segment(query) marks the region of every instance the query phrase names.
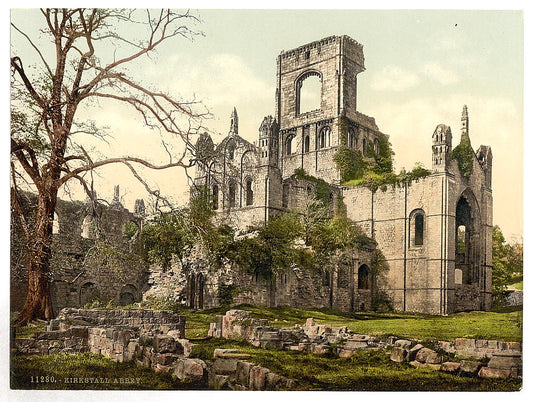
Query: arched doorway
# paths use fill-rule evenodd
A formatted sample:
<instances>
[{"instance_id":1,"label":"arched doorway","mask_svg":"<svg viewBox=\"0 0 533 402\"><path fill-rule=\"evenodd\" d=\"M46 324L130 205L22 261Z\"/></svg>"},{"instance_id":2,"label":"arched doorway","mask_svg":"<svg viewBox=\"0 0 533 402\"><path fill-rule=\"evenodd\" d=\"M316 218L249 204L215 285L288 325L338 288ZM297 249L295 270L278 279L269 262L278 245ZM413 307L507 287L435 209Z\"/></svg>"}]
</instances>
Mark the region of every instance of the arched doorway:
<instances>
[{"instance_id":1,"label":"arched doorway","mask_svg":"<svg viewBox=\"0 0 533 402\"><path fill-rule=\"evenodd\" d=\"M119 305L122 306L133 304L136 301L137 297L136 299L137 290L135 286L128 284L121 289L119 296Z\"/></svg>"}]
</instances>

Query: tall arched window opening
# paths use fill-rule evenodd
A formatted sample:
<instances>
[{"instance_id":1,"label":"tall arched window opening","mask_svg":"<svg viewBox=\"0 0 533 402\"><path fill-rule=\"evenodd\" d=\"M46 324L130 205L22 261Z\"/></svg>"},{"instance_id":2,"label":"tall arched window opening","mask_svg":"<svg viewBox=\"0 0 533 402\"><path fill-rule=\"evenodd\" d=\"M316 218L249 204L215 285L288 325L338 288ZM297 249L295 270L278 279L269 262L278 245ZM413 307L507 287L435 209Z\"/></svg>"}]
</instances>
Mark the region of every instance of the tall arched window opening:
<instances>
[{"instance_id":1,"label":"tall arched window opening","mask_svg":"<svg viewBox=\"0 0 533 402\"><path fill-rule=\"evenodd\" d=\"M230 208L235 207L236 195L236 185L234 181L232 181L229 183L228 194L228 205Z\"/></svg>"},{"instance_id":2,"label":"tall arched window opening","mask_svg":"<svg viewBox=\"0 0 533 402\"><path fill-rule=\"evenodd\" d=\"M358 289L370 289L370 271L367 265L364 264L359 267L358 272Z\"/></svg>"},{"instance_id":3,"label":"tall arched window opening","mask_svg":"<svg viewBox=\"0 0 533 402\"><path fill-rule=\"evenodd\" d=\"M330 147L331 145L331 128L328 126L324 126L320 131L318 141L318 146L319 148L323 148Z\"/></svg>"},{"instance_id":4,"label":"tall arched window opening","mask_svg":"<svg viewBox=\"0 0 533 402\"><path fill-rule=\"evenodd\" d=\"M321 109L322 81L320 75L315 72L309 72L303 76L298 80L296 85L297 89L297 108L298 106L297 114L305 113Z\"/></svg>"},{"instance_id":5,"label":"tall arched window opening","mask_svg":"<svg viewBox=\"0 0 533 402\"><path fill-rule=\"evenodd\" d=\"M409 242L411 247L415 247L424 245L425 239L425 212L421 209L416 209L411 212L410 217L410 228L409 235L410 239Z\"/></svg>"},{"instance_id":6,"label":"tall arched window opening","mask_svg":"<svg viewBox=\"0 0 533 402\"><path fill-rule=\"evenodd\" d=\"M248 206L253 205L253 192L252 185L253 183L251 178L249 178L246 180L245 191L245 197L246 205Z\"/></svg>"},{"instance_id":7,"label":"tall arched window opening","mask_svg":"<svg viewBox=\"0 0 533 402\"><path fill-rule=\"evenodd\" d=\"M424 218L423 214L417 214L415 217L415 233L414 242L415 246L419 246L424 244Z\"/></svg>"},{"instance_id":8,"label":"tall arched window opening","mask_svg":"<svg viewBox=\"0 0 533 402\"><path fill-rule=\"evenodd\" d=\"M348 130L348 147L352 149L356 149L357 147L357 140L354 129L350 127Z\"/></svg>"},{"instance_id":9,"label":"tall arched window opening","mask_svg":"<svg viewBox=\"0 0 533 402\"><path fill-rule=\"evenodd\" d=\"M287 155L291 155L293 152L293 148L292 144L294 137L292 134L291 136L287 137L285 145L285 154Z\"/></svg>"}]
</instances>

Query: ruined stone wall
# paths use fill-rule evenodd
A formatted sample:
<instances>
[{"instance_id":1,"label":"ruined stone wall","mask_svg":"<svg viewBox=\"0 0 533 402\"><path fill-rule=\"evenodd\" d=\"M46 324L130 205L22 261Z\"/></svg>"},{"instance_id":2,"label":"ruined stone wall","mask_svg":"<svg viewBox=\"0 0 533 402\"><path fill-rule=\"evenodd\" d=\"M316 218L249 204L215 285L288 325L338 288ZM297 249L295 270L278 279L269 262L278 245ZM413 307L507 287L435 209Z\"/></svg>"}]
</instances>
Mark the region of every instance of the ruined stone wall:
<instances>
[{"instance_id":1,"label":"ruined stone wall","mask_svg":"<svg viewBox=\"0 0 533 402\"><path fill-rule=\"evenodd\" d=\"M407 186L389 187L384 191L379 189L374 193L366 188L343 188L343 195L348 217L360 225L368 236L373 237L377 242L377 246L383 253L389 266L385 289L392 299L395 308L399 310L443 314L475 309L490 310L492 245L489 241L492 231L492 199L490 190L483 186L485 177L478 163L474 160L474 170L469 179L465 179L458 170L456 161L452 161L447 173L435 173L428 177L414 182ZM455 217L458 200L465 192L474 207L476 239L476 262L480 275L472 285L477 291L462 291L461 284L456 282L455 261ZM423 244L415 244L415 218L418 213L423 214Z\"/></svg>"},{"instance_id":2,"label":"ruined stone wall","mask_svg":"<svg viewBox=\"0 0 533 402\"><path fill-rule=\"evenodd\" d=\"M140 217L136 216L120 206L110 207L100 207L97 211L97 215L93 216L86 203L58 200L54 228L51 264L52 279L51 288L53 309L56 314L62 307L78 307L97 298L104 300L112 300L118 305L140 300L145 285L147 269L141 258L132 253L134 246L124 236L124 226L128 221L140 225ZM11 311L19 311L25 303L27 289L27 257L22 233L14 216L11 240ZM104 259L96 251L96 224L102 233L100 240L104 240L129 258L127 267L116 268L105 265ZM35 197L28 193L27 206L30 210L34 207Z\"/></svg>"},{"instance_id":3,"label":"ruined stone wall","mask_svg":"<svg viewBox=\"0 0 533 402\"><path fill-rule=\"evenodd\" d=\"M373 250L352 250L333 256L330 262L321 268L312 269L295 266L277 273L271 278L266 278L246 272L246 270L229 262L215 269L209 265L208 260L201 250L196 250L191 256L182 262L176 259L166 272L156 265L151 266L148 281L148 289L143 295L144 300L151 297L172 299L194 308L209 308L221 305L219 289L224 286L233 286L236 290L232 304L242 304L246 303L267 306L320 307L341 309L347 311L356 311L367 310L372 307L373 296L370 277L368 289L358 289L358 268L363 265L372 267ZM198 286L200 275L202 286ZM196 302L202 300L201 305Z\"/></svg>"}]
</instances>

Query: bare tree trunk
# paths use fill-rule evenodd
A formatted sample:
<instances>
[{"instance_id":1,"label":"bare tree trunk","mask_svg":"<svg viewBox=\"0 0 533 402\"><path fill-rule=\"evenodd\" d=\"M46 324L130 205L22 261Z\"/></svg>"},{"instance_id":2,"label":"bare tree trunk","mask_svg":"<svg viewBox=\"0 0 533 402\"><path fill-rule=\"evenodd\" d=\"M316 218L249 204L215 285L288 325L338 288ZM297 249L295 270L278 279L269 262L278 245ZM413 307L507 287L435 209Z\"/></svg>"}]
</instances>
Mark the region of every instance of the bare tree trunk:
<instances>
[{"instance_id":1,"label":"bare tree trunk","mask_svg":"<svg viewBox=\"0 0 533 402\"><path fill-rule=\"evenodd\" d=\"M52 237L52 229L57 195L52 189L51 194L39 194L39 197L35 220L35 229L33 238L28 239L28 288L26 301L24 306L14 323L15 326L22 326L35 319L43 319L48 320L53 318L53 312L51 299L50 284L50 264Z\"/></svg>"}]
</instances>

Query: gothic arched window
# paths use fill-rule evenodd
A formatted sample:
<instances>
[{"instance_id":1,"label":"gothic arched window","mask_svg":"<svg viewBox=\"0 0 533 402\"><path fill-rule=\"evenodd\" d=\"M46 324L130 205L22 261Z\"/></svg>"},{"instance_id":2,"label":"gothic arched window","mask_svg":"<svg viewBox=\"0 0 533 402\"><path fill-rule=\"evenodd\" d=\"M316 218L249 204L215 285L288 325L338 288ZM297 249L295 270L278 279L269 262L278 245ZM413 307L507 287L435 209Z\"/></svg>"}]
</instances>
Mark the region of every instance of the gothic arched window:
<instances>
[{"instance_id":1,"label":"gothic arched window","mask_svg":"<svg viewBox=\"0 0 533 402\"><path fill-rule=\"evenodd\" d=\"M310 139L309 135L306 135L304 139L304 152L307 153L310 151Z\"/></svg>"},{"instance_id":2,"label":"gothic arched window","mask_svg":"<svg viewBox=\"0 0 533 402\"><path fill-rule=\"evenodd\" d=\"M366 264L364 264L359 267L358 272L358 289L370 289L370 271Z\"/></svg>"},{"instance_id":3,"label":"gothic arched window","mask_svg":"<svg viewBox=\"0 0 533 402\"><path fill-rule=\"evenodd\" d=\"M228 194L228 205L230 208L235 207L236 201L236 185L234 181L232 181L229 183Z\"/></svg>"},{"instance_id":4,"label":"gothic arched window","mask_svg":"<svg viewBox=\"0 0 533 402\"><path fill-rule=\"evenodd\" d=\"M320 131L318 139L318 146L319 148L323 148L330 147L331 145L331 128L328 126L324 126Z\"/></svg>"},{"instance_id":5,"label":"gothic arched window","mask_svg":"<svg viewBox=\"0 0 533 402\"><path fill-rule=\"evenodd\" d=\"M357 146L357 140L354 129L351 126L348 130L348 139L347 137L348 143L348 147L352 149L355 149Z\"/></svg>"},{"instance_id":6,"label":"gothic arched window","mask_svg":"<svg viewBox=\"0 0 533 402\"><path fill-rule=\"evenodd\" d=\"M424 245L425 227L425 212L421 209L417 209L411 212L410 219L410 238L411 238L410 242L411 246L420 246Z\"/></svg>"},{"instance_id":7,"label":"gothic arched window","mask_svg":"<svg viewBox=\"0 0 533 402\"><path fill-rule=\"evenodd\" d=\"M291 155L292 153L292 144L294 137L292 134L291 136L287 137L285 147L286 155Z\"/></svg>"},{"instance_id":8,"label":"gothic arched window","mask_svg":"<svg viewBox=\"0 0 533 402\"><path fill-rule=\"evenodd\" d=\"M296 114L298 115L316 110L320 110L321 106L322 86L322 80L319 73L311 71L306 73L299 78L296 83L296 90L297 106Z\"/></svg>"},{"instance_id":9,"label":"gothic arched window","mask_svg":"<svg viewBox=\"0 0 533 402\"><path fill-rule=\"evenodd\" d=\"M245 188L245 201L247 206L253 205L253 192L252 185L253 183L252 178L247 178Z\"/></svg>"}]
</instances>

